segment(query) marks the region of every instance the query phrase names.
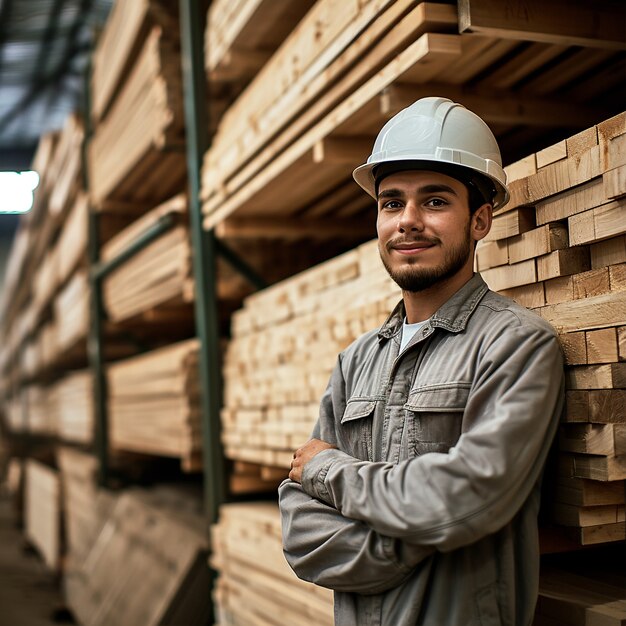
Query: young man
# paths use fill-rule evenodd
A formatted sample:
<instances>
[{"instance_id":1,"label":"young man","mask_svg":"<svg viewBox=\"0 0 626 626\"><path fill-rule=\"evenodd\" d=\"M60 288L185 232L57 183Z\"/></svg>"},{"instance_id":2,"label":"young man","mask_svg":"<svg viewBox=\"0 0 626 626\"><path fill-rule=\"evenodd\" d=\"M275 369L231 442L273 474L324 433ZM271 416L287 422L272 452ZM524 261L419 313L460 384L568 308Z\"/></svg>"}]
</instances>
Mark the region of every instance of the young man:
<instances>
[{"instance_id":1,"label":"young man","mask_svg":"<svg viewBox=\"0 0 626 626\"><path fill-rule=\"evenodd\" d=\"M279 489L285 557L299 577L335 590L335 621L339 626L407 626L530 625L537 595L539 561L537 531L540 477L563 404L563 371L561 354L554 331L536 315L491 291L473 270L474 245L490 231L493 208L509 200L497 142L483 120L461 106L443 98L424 98L399 113L382 128L368 162L354 171L355 180L378 201L377 227L381 260L404 296L383 326L358 339L341 354L322 401L319 420L311 440L295 452L290 477Z\"/></svg>"}]
</instances>

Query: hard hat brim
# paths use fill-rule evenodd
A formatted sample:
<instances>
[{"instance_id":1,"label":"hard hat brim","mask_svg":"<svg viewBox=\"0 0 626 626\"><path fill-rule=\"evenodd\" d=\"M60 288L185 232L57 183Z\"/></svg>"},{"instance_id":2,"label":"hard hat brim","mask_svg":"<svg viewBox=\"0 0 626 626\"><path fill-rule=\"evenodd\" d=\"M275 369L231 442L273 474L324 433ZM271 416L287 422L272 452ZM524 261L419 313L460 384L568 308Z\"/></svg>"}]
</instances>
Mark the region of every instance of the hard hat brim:
<instances>
[{"instance_id":1,"label":"hard hat brim","mask_svg":"<svg viewBox=\"0 0 626 626\"><path fill-rule=\"evenodd\" d=\"M510 195L508 190L495 175L492 175L488 172L455 161L450 161L442 159L435 161L431 159L408 159L404 158L390 159L388 158L383 161L373 162L366 163L356 168L353 172L353 177L356 183L369 195L376 200L376 183L374 175L374 169L383 162L387 163L395 161L399 163L406 162L406 170L424 170L437 171L437 165L446 164L468 170L491 180L495 188L496 192L492 204L494 209L503 207L510 200ZM495 168L501 169L499 165L492 161L490 165ZM498 175L502 177L503 172Z\"/></svg>"}]
</instances>

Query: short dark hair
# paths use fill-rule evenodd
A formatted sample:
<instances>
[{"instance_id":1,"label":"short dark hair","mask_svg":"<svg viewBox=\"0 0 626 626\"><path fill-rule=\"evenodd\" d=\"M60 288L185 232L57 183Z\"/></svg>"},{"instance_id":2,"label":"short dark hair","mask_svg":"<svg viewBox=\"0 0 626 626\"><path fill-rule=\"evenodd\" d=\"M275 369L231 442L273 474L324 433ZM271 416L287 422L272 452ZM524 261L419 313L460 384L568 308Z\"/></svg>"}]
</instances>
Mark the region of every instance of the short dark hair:
<instances>
[{"instance_id":1,"label":"short dark hair","mask_svg":"<svg viewBox=\"0 0 626 626\"><path fill-rule=\"evenodd\" d=\"M403 171L418 170L431 171L443 174L455 179L464 184L468 191L468 206L472 214L485 203L492 204L496 194L495 184L487 177L477 172L465 167L453 164L427 161L419 161L409 160L407 161L392 161L379 164L372 171L375 181L375 192L377 196L380 183L383 179L392 174Z\"/></svg>"}]
</instances>

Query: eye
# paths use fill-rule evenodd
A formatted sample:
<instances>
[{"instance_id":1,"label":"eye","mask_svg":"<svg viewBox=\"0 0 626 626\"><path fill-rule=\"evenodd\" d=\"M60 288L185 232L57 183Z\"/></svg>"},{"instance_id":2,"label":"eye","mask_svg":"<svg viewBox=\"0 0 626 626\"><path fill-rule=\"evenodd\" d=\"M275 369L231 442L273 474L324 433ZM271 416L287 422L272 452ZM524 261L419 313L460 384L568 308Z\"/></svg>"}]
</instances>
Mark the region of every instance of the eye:
<instances>
[{"instance_id":1,"label":"eye","mask_svg":"<svg viewBox=\"0 0 626 626\"><path fill-rule=\"evenodd\" d=\"M403 206L401 202L397 200L389 200L387 201L382 203L381 206L381 210L394 211L402 209Z\"/></svg>"},{"instance_id":2,"label":"eye","mask_svg":"<svg viewBox=\"0 0 626 626\"><path fill-rule=\"evenodd\" d=\"M426 206L432 208L440 208L448 205L449 203L445 200L444 199L439 197L435 197L430 199L423 204Z\"/></svg>"}]
</instances>

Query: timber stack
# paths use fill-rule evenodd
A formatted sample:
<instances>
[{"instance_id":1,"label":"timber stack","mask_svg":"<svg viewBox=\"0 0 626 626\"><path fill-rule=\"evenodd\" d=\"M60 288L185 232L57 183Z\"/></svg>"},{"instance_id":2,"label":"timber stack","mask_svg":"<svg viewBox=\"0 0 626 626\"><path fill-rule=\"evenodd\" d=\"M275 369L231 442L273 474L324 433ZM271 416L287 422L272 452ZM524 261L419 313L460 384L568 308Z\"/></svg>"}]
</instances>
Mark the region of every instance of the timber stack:
<instances>
[{"instance_id":1,"label":"timber stack","mask_svg":"<svg viewBox=\"0 0 626 626\"><path fill-rule=\"evenodd\" d=\"M214 593L219 626L235 626L241 624L252 626L279 626L286 623L303 626L314 623L321 626L333 625L333 592L298 579L289 567L283 556L280 517L276 503L257 503L226 504L220 508L220 523L212 527L211 542L212 548L211 565L221 573Z\"/></svg>"},{"instance_id":2,"label":"timber stack","mask_svg":"<svg viewBox=\"0 0 626 626\"><path fill-rule=\"evenodd\" d=\"M94 133L89 146L90 201L97 211L124 211L126 215L141 212L136 203L160 201L178 192L185 179L184 126L179 30L175 4L154 0L141 0L137 2L123 1L115 4L93 56L92 94L92 113Z\"/></svg>"},{"instance_id":3,"label":"timber stack","mask_svg":"<svg viewBox=\"0 0 626 626\"><path fill-rule=\"evenodd\" d=\"M556 524L568 527L570 535L583 545L626 539L624 504L626 472L626 433L625 414L626 374L626 137L626 114L621 114L508 167L513 199L494 220L493 230L477 252L477 267L490 287L509 296L538 313L558 330L566 361L566 409L558 436L559 457L552 478L554 483L551 516Z\"/></svg>"},{"instance_id":4,"label":"timber stack","mask_svg":"<svg viewBox=\"0 0 626 626\"><path fill-rule=\"evenodd\" d=\"M128 490L116 497L101 527L93 537L81 561L77 562L67 579L68 596L72 610L83 626L104 626L110 624L143 624L147 625L207 623L210 607L210 598L206 591L209 584L209 572L206 566L207 543L197 502L181 494L136 489Z\"/></svg>"},{"instance_id":5,"label":"timber stack","mask_svg":"<svg viewBox=\"0 0 626 626\"><path fill-rule=\"evenodd\" d=\"M113 450L127 450L149 454L180 458L185 471L198 471L201 467L201 443L199 397L198 352L199 344L197 339L189 339L110 364L107 371L109 395L109 420L110 444Z\"/></svg>"},{"instance_id":6,"label":"timber stack","mask_svg":"<svg viewBox=\"0 0 626 626\"><path fill-rule=\"evenodd\" d=\"M25 529L27 538L42 556L48 568L54 571L58 571L60 567L61 549L61 496L59 475L57 471L33 459L27 459L25 466Z\"/></svg>"}]
</instances>

